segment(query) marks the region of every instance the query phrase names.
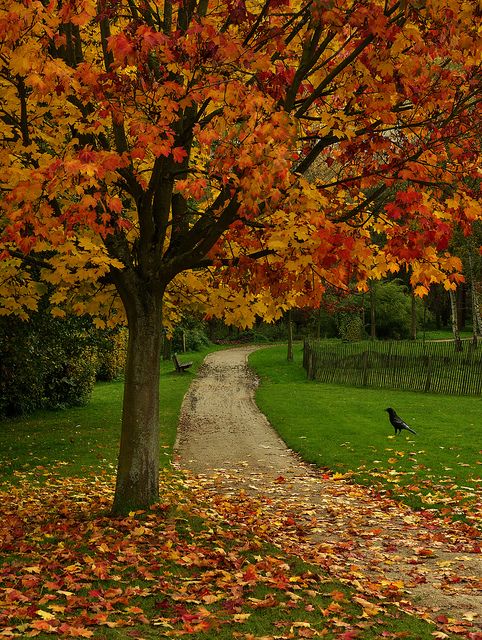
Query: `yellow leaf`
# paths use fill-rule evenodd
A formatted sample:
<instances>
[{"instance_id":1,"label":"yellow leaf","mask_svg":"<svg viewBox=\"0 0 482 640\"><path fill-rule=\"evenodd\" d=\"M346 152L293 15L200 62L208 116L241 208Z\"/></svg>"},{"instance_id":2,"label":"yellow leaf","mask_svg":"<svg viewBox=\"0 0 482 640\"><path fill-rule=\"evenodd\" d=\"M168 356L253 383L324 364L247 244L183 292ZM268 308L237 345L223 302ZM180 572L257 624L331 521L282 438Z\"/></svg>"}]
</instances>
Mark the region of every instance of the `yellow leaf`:
<instances>
[{"instance_id":1,"label":"yellow leaf","mask_svg":"<svg viewBox=\"0 0 482 640\"><path fill-rule=\"evenodd\" d=\"M418 285L414 290L414 294L417 296L422 297L428 294L428 290L425 286L421 285Z\"/></svg>"},{"instance_id":2,"label":"yellow leaf","mask_svg":"<svg viewBox=\"0 0 482 640\"><path fill-rule=\"evenodd\" d=\"M52 614L48 612L42 610L38 610L37 609L36 614L44 620L50 620L55 619L55 615Z\"/></svg>"},{"instance_id":3,"label":"yellow leaf","mask_svg":"<svg viewBox=\"0 0 482 640\"><path fill-rule=\"evenodd\" d=\"M35 565L33 566L25 567L24 570L25 571L29 573L41 573L41 568L39 565Z\"/></svg>"},{"instance_id":4,"label":"yellow leaf","mask_svg":"<svg viewBox=\"0 0 482 640\"><path fill-rule=\"evenodd\" d=\"M58 307L53 307L51 310L51 314L55 317L57 317L62 318L66 316L66 312Z\"/></svg>"},{"instance_id":5,"label":"yellow leaf","mask_svg":"<svg viewBox=\"0 0 482 640\"><path fill-rule=\"evenodd\" d=\"M249 613L244 613L240 614L235 614L233 618L235 622L237 622L242 623L249 619L249 617L252 615Z\"/></svg>"},{"instance_id":6,"label":"yellow leaf","mask_svg":"<svg viewBox=\"0 0 482 640\"><path fill-rule=\"evenodd\" d=\"M64 612L66 608L65 606L52 604L53 605L49 605L49 609L50 609L55 612L62 613Z\"/></svg>"}]
</instances>

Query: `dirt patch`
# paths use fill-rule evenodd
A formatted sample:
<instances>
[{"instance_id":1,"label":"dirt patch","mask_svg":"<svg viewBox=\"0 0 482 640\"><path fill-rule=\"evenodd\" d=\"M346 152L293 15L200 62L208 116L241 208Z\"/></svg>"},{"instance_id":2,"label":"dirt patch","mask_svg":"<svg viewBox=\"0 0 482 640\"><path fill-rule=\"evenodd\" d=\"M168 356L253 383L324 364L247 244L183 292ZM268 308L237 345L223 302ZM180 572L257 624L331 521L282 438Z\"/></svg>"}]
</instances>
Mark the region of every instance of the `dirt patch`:
<instances>
[{"instance_id":1,"label":"dirt patch","mask_svg":"<svg viewBox=\"0 0 482 640\"><path fill-rule=\"evenodd\" d=\"M482 562L480 546L472 530L459 524L447 524L432 516L414 511L399 503L377 495L372 491L344 480L327 479L322 473L298 459L285 445L256 406L254 398L257 380L246 364L248 356L256 347L243 347L213 353L208 356L185 397L182 408L176 447L177 466L191 473L213 493L235 501L246 494L258 501L260 512L267 522L286 524L272 528L272 540L288 551L293 551L320 565L332 575L354 586L364 593L388 598L407 610L444 624L446 630L477 638L482 626Z\"/></svg>"}]
</instances>

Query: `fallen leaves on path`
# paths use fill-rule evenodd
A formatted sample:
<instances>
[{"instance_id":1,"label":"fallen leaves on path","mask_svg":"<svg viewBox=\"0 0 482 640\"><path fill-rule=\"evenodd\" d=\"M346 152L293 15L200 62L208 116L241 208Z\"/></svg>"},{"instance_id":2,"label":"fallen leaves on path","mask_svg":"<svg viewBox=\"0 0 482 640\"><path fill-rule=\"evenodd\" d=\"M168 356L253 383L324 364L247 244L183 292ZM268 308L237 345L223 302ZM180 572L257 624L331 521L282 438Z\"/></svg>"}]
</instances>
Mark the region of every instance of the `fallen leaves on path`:
<instances>
[{"instance_id":1,"label":"fallen leaves on path","mask_svg":"<svg viewBox=\"0 0 482 640\"><path fill-rule=\"evenodd\" d=\"M124 629L124 638L171 637L207 632L214 633L229 624L233 638L242 640L322 637L348 640L362 636L364 630L381 624L380 638L403 637L385 628L382 616L397 616L386 607L391 604L431 620L438 626L433 637L444 638L457 634L473 640L482 640L477 628L477 612L468 609L460 620L412 604L407 593L411 585L397 578L398 539L409 534L414 583L437 579L450 594L454 584L468 595L476 588L477 578L464 571L465 557L476 553L476 533L465 524L443 526L427 515L418 515L383 497L377 503L378 518L389 520L396 517L397 537L390 540L375 523L360 536L360 514L350 509L350 492L367 490L339 481L315 486L327 518L320 520L316 507L305 500L313 494L313 487L301 487L291 479L278 478L257 497L246 492L218 493L216 478L209 480L167 473L161 477L162 503L145 512L137 512L121 519L108 516L114 486L112 477L65 478L41 467L31 473L18 476L18 483L0 492L0 638L20 638L56 636L67 638L103 638L103 630ZM243 625L265 611L273 611L273 636L255 636L243 630ZM440 552L441 547L455 551L459 560L448 562ZM356 589L352 592L333 585L334 577ZM375 580L373 566L380 572Z\"/></svg>"},{"instance_id":2,"label":"fallen leaves on path","mask_svg":"<svg viewBox=\"0 0 482 640\"><path fill-rule=\"evenodd\" d=\"M245 470L221 469L217 476L206 476L205 481L218 511L230 522L232 518L247 531L253 531L278 545L288 553L298 555L307 561L323 568L330 575L356 588L365 595L383 602L392 602L408 613L415 613L440 625L445 631L479 638L482 621L482 564L480 531L468 524L441 518L435 510L415 511L382 493L347 481L352 474L331 476L312 474L289 478L277 477L267 486L265 476L251 473L246 481ZM454 615L444 616L439 611L449 611Z\"/></svg>"}]
</instances>

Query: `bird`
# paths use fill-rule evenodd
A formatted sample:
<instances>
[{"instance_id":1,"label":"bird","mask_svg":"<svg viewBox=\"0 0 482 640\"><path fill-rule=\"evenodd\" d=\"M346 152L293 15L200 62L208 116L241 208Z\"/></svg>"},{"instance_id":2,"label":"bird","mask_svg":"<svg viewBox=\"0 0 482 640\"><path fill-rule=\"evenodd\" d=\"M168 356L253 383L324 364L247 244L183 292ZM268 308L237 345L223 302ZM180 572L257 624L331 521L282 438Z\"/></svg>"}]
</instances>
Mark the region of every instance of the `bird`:
<instances>
[{"instance_id":1,"label":"bird","mask_svg":"<svg viewBox=\"0 0 482 640\"><path fill-rule=\"evenodd\" d=\"M396 435L403 430L407 430L416 435L416 432L405 423L397 414L393 408L390 407L385 409L389 415L389 419L395 430Z\"/></svg>"}]
</instances>

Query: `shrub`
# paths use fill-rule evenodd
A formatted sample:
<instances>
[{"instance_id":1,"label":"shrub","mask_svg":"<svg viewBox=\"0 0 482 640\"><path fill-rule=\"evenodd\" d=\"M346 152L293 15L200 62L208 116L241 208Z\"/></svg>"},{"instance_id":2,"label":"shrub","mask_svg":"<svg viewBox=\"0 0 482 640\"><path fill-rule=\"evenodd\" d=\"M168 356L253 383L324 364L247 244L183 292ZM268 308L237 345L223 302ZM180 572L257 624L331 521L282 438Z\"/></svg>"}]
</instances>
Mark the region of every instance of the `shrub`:
<instances>
[{"instance_id":1,"label":"shrub","mask_svg":"<svg viewBox=\"0 0 482 640\"><path fill-rule=\"evenodd\" d=\"M172 350L175 352L182 352L184 348L188 351L198 351L211 344L207 332L207 326L205 322L194 317L186 317L181 324L176 327L172 339Z\"/></svg>"},{"instance_id":2,"label":"shrub","mask_svg":"<svg viewBox=\"0 0 482 640\"><path fill-rule=\"evenodd\" d=\"M122 327L116 329L99 331L97 335L97 379L104 381L111 381L117 379L122 376L125 367L127 352L128 332L126 328Z\"/></svg>"},{"instance_id":3,"label":"shrub","mask_svg":"<svg viewBox=\"0 0 482 640\"><path fill-rule=\"evenodd\" d=\"M30 331L25 323L15 320L0 318L0 416L11 416L31 412L41 406L43 395L43 363L37 358L38 341L35 335Z\"/></svg>"},{"instance_id":4,"label":"shrub","mask_svg":"<svg viewBox=\"0 0 482 640\"><path fill-rule=\"evenodd\" d=\"M83 345L77 350L70 350L70 353L64 352L65 359L62 365L58 359L55 363L55 367L48 371L44 381L44 395L42 406L49 408L61 408L86 404L89 399L96 380L97 362L97 353L94 347Z\"/></svg>"},{"instance_id":5,"label":"shrub","mask_svg":"<svg viewBox=\"0 0 482 640\"><path fill-rule=\"evenodd\" d=\"M47 313L40 311L33 314L28 322L13 318L0 318L0 416L7 417L29 413L40 408L55 408L85 404L88 400L94 386L98 367L98 348L99 334L88 318L69 317L65 319L54 318Z\"/></svg>"},{"instance_id":6,"label":"shrub","mask_svg":"<svg viewBox=\"0 0 482 640\"><path fill-rule=\"evenodd\" d=\"M375 288L376 308L376 334L378 338L405 339L410 338L411 320L411 297L406 286L398 280L395 281L378 283ZM366 311L368 316L369 311L368 300L367 301Z\"/></svg>"},{"instance_id":7,"label":"shrub","mask_svg":"<svg viewBox=\"0 0 482 640\"><path fill-rule=\"evenodd\" d=\"M346 313L340 313L338 316L339 333L342 340L353 342L364 339L365 333L362 319L359 315Z\"/></svg>"}]
</instances>

